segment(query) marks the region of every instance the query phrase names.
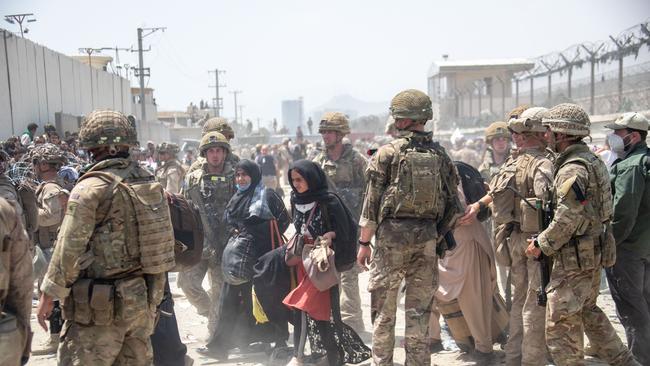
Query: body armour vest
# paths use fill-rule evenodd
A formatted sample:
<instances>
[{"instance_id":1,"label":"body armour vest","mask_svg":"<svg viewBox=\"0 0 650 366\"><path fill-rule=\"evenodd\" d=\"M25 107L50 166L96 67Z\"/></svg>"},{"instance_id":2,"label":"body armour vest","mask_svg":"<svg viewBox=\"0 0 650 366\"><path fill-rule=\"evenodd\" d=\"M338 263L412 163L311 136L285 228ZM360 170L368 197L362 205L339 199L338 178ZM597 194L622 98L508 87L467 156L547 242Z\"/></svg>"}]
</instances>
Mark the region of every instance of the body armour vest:
<instances>
[{"instance_id":1,"label":"body armour vest","mask_svg":"<svg viewBox=\"0 0 650 366\"><path fill-rule=\"evenodd\" d=\"M187 181L187 195L198 206L205 231L204 244L204 250L209 249L213 250L214 259L220 264L222 254L229 237L229 233L223 218L226 206L234 193L234 170L231 164L227 162L224 167L223 174L208 174L204 168L189 173Z\"/></svg>"},{"instance_id":2,"label":"body armour vest","mask_svg":"<svg viewBox=\"0 0 650 366\"><path fill-rule=\"evenodd\" d=\"M449 159L444 150L428 136L411 135L391 142L395 152L391 163L389 183L382 197L379 212L380 218L416 218L436 220L444 210L444 198L441 196L445 177L440 176L440 169L442 165L442 159Z\"/></svg>"},{"instance_id":3,"label":"body armour vest","mask_svg":"<svg viewBox=\"0 0 650 366\"><path fill-rule=\"evenodd\" d=\"M162 187L151 174L133 162L123 159L111 159L97 164L82 176L79 182L94 176L110 184L105 195L106 199L98 206L95 228L89 243L89 251L82 256L91 256L92 260L86 271L89 278L102 279L116 279L127 278L135 274L156 274L171 270L174 265L174 240L168 204ZM79 258L82 263L84 258Z\"/></svg>"},{"instance_id":4,"label":"body armour vest","mask_svg":"<svg viewBox=\"0 0 650 366\"><path fill-rule=\"evenodd\" d=\"M512 155L506 161L499 172L492 179L490 183L492 198L493 196L492 211L493 219L497 225L513 223L519 224L522 232L535 232L539 231L536 212L528 212L534 210L536 197L534 189L534 183L535 175L539 168L546 158L544 152L534 149L528 149ZM527 218L525 223L523 215Z\"/></svg>"}]
</instances>

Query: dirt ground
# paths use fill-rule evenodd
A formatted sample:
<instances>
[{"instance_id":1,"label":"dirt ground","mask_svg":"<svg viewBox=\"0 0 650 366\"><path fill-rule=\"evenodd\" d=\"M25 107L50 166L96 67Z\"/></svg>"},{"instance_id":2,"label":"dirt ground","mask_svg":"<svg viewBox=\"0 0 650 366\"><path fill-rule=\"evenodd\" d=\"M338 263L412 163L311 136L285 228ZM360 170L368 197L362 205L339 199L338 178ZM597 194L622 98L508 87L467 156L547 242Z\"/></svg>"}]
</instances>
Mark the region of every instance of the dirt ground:
<instances>
[{"instance_id":1,"label":"dirt ground","mask_svg":"<svg viewBox=\"0 0 650 366\"><path fill-rule=\"evenodd\" d=\"M187 345L189 354L194 360L196 365L267 365L267 358L264 354L244 355L232 354L228 363L218 363L214 360L196 354L196 348L202 346L207 336L207 323L206 318L199 316L176 285L176 274L169 274L182 341ZM449 336L443 332L443 343L448 350L432 355L432 365L475 365L469 356L461 354ZM599 297L599 304L609 317L621 338L625 339L624 331L616 315L614 304L606 288ZM405 355L404 348L400 345L401 337L404 333L404 315L402 302L398 310L398 319L396 333L398 337L396 341L395 360L395 365L403 365ZM33 345L35 349L46 337L45 332L38 326L35 315L36 311L36 301L32 313L32 326L35 332ZM366 329L371 329L369 304L370 300L369 294L364 291L362 295L362 309ZM56 365L56 356L33 356L28 365ZM504 355L499 346L495 345L495 351L496 355L494 365L503 364ZM360 287L365 290L368 278L368 273L360 274ZM606 365L606 363L589 357L587 365ZM362 338L370 345L370 333L362 333ZM360 365L370 365L369 360ZM207 279L203 286L207 287Z\"/></svg>"}]
</instances>

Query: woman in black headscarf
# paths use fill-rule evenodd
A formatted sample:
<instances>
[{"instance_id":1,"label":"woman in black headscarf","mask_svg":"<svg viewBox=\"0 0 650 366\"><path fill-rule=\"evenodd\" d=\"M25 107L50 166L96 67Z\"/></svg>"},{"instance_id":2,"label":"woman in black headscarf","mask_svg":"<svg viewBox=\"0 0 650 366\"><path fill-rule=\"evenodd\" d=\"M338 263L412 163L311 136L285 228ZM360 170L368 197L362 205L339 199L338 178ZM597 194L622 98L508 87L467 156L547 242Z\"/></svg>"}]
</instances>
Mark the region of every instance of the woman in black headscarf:
<instances>
[{"instance_id":1,"label":"woman in black headscarf","mask_svg":"<svg viewBox=\"0 0 650 366\"><path fill-rule=\"evenodd\" d=\"M255 162L248 160L242 160L235 167L235 180L237 191L228 204L225 211L225 221L232 232L230 241L235 240L248 243L252 250L253 261L272 249L271 222L275 220L280 233L284 232L289 224L289 217L283 202L274 190L265 188L261 181L261 174L259 166ZM255 332L255 323L252 310L252 282L249 281L239 285L235 285L224 282L222 289L220 301L220 321L214 335L202 353L226 361L228 354L228 350L236 347L245 348L251 343L261 340L257 337L260 332Z\"/></svg>"},{"instance_id":2,"label":"woman in black headscarf","mask_svg":"<svg viewBox=\"0 0 650 366\"><path fill-rule=\"evenodd\" d=\"M284 300L284 304L293 309L294 341L294 356L288 365L300 365L304 360L303 354L305 338L309 337L312 362L319 364L340 365L347 363L359 363L371 357L370 350L353 330L342 322L339 305L339 296L338 285L324 291L318 291L311 283L301 264L297 268L297 287L291 291ZM335 254L335 266L339 272L350 269L354 264L356 253L357 225L350 212L338 196L328 191L327 177L318 165L308 160L298 160L289 168L289 181L292 188L291 199L293 223L297 232L303 232L305 236L313 238L321 237L330 242Z\"/></svg>"}]
</instances>

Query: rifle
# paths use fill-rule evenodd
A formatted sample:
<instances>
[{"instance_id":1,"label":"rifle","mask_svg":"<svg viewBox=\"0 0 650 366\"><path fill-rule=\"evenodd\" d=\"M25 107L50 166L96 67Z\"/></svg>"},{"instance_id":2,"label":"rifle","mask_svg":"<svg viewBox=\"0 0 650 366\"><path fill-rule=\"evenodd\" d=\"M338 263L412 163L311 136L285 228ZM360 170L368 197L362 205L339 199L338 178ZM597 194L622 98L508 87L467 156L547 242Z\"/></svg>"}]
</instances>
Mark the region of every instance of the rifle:
<instances>
[{"instance_id":1,"label":"rifle","mask_svg":"<svg viewBox=\"0 0 650 366\"><path fill-rule=\"evenodd\" d=\"M540 276L540 287L537 292L537 304L540 306L546 306L547 300L547 296L545 290L546 287L550 281L551 269L551 259L542 252L535 260L539 262ZM540 232L547 228L553 217L553 212L549 195L547 191L547 193L544 200L536 199L536 206L538 217Z\"/></svg>"}]
</instances>

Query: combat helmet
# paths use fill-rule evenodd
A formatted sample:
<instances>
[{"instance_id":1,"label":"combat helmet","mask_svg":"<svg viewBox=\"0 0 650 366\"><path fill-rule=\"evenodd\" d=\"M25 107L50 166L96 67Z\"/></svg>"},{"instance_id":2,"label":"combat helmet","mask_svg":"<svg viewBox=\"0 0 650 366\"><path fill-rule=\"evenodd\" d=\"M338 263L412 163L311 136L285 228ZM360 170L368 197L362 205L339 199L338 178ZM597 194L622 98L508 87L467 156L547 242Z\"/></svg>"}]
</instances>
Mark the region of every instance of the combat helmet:
<instances>
[{"instance_id":1,"label":"combat helmet","mask_svg":"<svg viewBox=\"0 0 650 366\"><path fill-rule=\"evenodd\" d=\"M588 136L590 131L590 120L589 116L583 108L578 105L569 103L562 103L550 109L542 119L543 125L547 127L553 132L576 136Z\"/></svg>"},{"instance_id":2,"label":"combat helmet","mask_svg":"<svg viewBox=\"0 0 650 366\"><path fill-rule=\"evenodd\" d=\"M342 113L338 112L326 112L322 117L319 126L318 132L323 133L328 131L332 131L339 132L344 135L350 134L350 130L348 118Z\"/></svg>"},{"instance_id":3,"label":"combat helmet","mask_svg":"<svg viewBox=\"0 0 650 366\"><path fill-rule=\"evenodd\" d=\"M180 149L178 145L176 143L168 142L164 142L160 144L159 144L157 148L158 152L161 153L167 153L171 155L175 155L179 153Z\"/></svg>"},{"instance_id":4,"label":"combat helmet","mask_svg":"<svg viewBox=\"0 0 650 366\"><path fill-rule=\"evenodd\" d=\"M57 145L50 143L46 143L36 146L30 153L31 159L33 163L43 162L51 164L61 165L62 166L67 164L68 160L65 154Z\"/></svg>"},{"instance_id":5,"label":"combat helmet","mask_svg":"<svg viewBox=\"0 0 650 366\"><path fill-rule=\"evenodd\" d=\"M203 125L202 131L202 135L205 135L206 133L214 131L223 134L228 140L233 139L235 135L234 131L226 119L222 117L214 117L207 120Z\"/></svg>"},{"instance_id":6,"label":"combat helmet","mask_svg":"<svg viewBox=\"0 0 650 366\"><path fill-rule=\"evenodd\" d=\"M508 129L508 124L502 121L494 122L487 127L485 131L485 139L487 143L490 143L492 139L501 137L508 138L510 137L510 133Z\"/></svg>"},{"instance_id":7,"label":"combat helmet","mask_svg":"<svg viewBox=\"0 0 650 366\"><path fill-rule=\"evenodd\" d=\"M213 147L221 147L225 149L229 153L231 150L230 145L227 138L222 134L216 131L212 131L205 134L201 139L199 147L200 153L201 156L205 157L205 152L209 149Z\"/></svg>"},{"instance_id":8,"label":"combat helmet","mask_svg":"<svg viewBox=\"0 0 650 366\"><path fill-rule=\"evenodd\" d=\"M133 146L137 144L137 134L134 125L133 117L129 118L120 112L111 110L95 110L85 117L79 132L80 146L85 149L91 149L101 147L109 147L114 150L117 146Z\"/></svg>"},{"instance_id":9,"label":"combat helmet","mask_svg":"<svg viewBox=\"0 0 650 366\"><path fill-rule=\"evenodd\" d=\"M425 122L433 118L432 105L431 99L424 93L415 89L407 89L395 95L391 101L390 108L390 113L394 119L411 119L415 121Z\"/></svg>"},{"instance_id":10,"label":"combat helmet","mask_svg":"<svg viewBox=\"0 0 650 366\"><path fill-rule=\"evenodd\" d=\"M546 127L542 125L542 120L548 112L548 109L543 107L533 107L527 109L520 114L519 117L512 118L508 123L508 128L515 133L521 134L524 133L533 133L538 132L543 133L546 131Z\"/></svg>"}]
</instances>

